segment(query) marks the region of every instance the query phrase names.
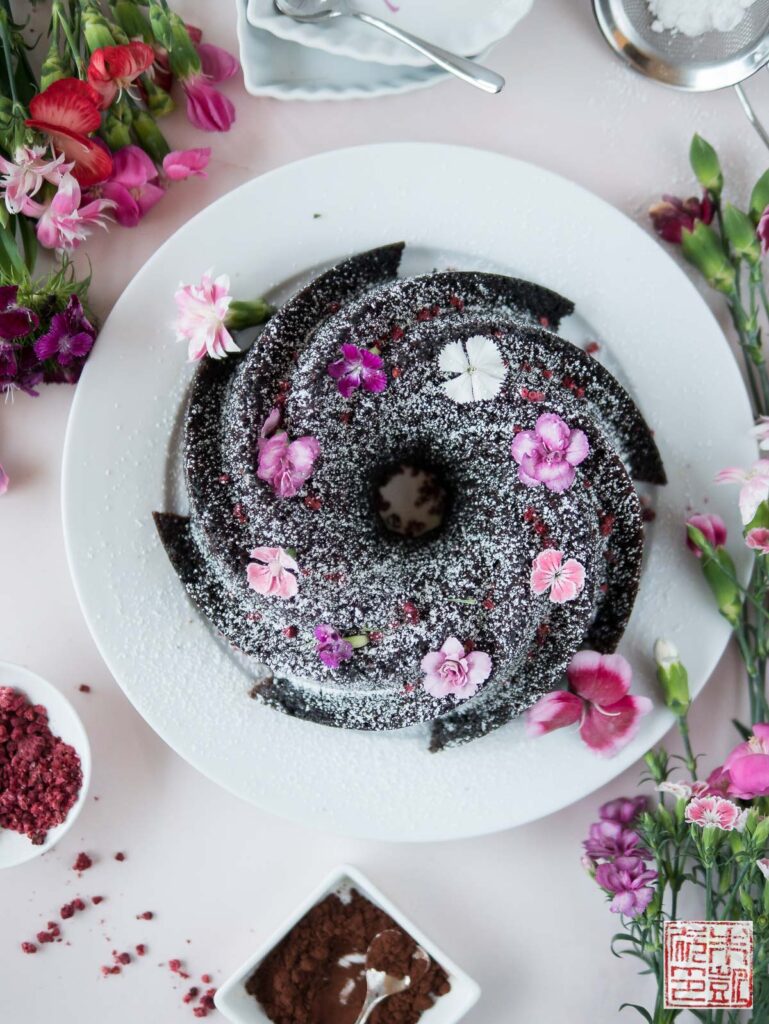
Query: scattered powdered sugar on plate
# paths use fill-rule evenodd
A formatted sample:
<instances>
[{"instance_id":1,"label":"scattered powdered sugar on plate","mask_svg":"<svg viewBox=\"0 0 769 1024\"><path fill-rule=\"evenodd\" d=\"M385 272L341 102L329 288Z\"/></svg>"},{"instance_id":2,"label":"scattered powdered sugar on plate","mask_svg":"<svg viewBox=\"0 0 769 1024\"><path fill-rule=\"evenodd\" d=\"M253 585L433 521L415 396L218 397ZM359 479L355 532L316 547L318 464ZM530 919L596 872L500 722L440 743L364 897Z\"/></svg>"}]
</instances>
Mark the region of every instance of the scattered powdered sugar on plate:
<instances>
[{"instance_id":1,"label":"scattered powdered sugar on plate","mask_svg":"<svg viewBox=\"0 0 769 1024\"><path fill-rule=\"evenodd\" d=\"M655 18L651 28L657 32L669 31L680 32L689 37L697 37L711 31L729 32L736 28L745 15L746 10L752 6L755 0L647 0L650 11Z\"/></svg>"}]
</instances>

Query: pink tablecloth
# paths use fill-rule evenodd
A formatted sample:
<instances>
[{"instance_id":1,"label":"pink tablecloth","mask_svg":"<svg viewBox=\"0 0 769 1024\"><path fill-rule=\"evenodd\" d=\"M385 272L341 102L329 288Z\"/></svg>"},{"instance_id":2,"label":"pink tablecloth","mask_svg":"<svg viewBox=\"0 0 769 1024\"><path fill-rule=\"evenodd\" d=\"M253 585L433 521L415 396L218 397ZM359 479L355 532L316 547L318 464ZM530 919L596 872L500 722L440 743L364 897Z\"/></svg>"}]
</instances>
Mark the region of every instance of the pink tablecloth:
<instances>
[{"instance_id":1,"label":"pink tablecloth","mask_svg":"<svg viewBox=\"0 0 769 1024\"><path fill-rule=\"evenodd\" d=\"M164 965L170 957L184 958L195 976L209 971L221 982L330 867L345 859L360 865L481 983L484 997L467 1024L615 1022L620 1001L651 1002L649 982L636 976L634 962L613 960L607 945L617 923L579 864L580 842L599 801L635 787L635 769L598 794L542 822L484 839L415 848L343 840L270 817L219 790L166 748L131 707L101 662L81 617L66 567L60 520L59 483L63 436L73 391L63 386L0 407L0 460L12 476L12 490L0 500L2 551L0 598L0 657L38 670L71 695L89 728L95 759L92 798L70 836L51 854L0 876L0 1020L21 1024L193 1020L181 997L185 986ZM92 301L103 316L144 261L188 216L252 176L322 150L383 140L436 140L489 148L531 161L576 180L643 222L647 205L661 191L691 193L686 152L696 128L718 146L735 196L743 198L769 158L747 125L731 92L698 97L671 92L633 76L616 62L598 34L587 0L537 0L534 11L495 52L492 61L508 78L508 88L494 100L453 81L417 94L373 101L315 105L252 99L235 80L226 87L239 112L233 132L209 139L214 151L209 178L176 187L137 230L115 230L94 238L88 249L94 268ZM727 654L692 715L697 746L718 757L733 741L729 719L742 705L737 660ZM105 896L105 901L66 924L66 942L26 957L18 949L76 894ZM178 0L174 6L212 41L235 49L234 5ZM128 949L146 942L149 955L113 978L100 976L114 949ZM175 145L200 145L202 138L177 113L167 127ZM764 72L747 88L769 115L769 80ZM79 879L69 867L81 848L94 855L94 867ZM135 919L145 909L156 912L152 922ZM82 681L93 687L89 695L77 692Z\"/></svg>"}]
</instances>

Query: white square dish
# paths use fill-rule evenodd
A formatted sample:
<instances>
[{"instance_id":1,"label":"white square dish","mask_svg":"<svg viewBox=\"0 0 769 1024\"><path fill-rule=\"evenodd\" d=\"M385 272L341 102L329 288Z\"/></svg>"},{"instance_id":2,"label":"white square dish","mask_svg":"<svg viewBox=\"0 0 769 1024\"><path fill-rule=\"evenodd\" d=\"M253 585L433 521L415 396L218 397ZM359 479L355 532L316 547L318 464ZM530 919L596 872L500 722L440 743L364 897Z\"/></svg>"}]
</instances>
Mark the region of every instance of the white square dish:
<instances>
[{"instance_id":1,"label":"white square dish","mask_svg":"<svg viewBox=\"0 0 769 1024\"><path fill-rule=\"evenodd\" d=\"M451 987L420 1019L427 1024L456 1024L477 1001L480 994L480 987L452 961L415 925L357 869L348 865L342 865L331 873L297 908L289 917L218 990L215 996L216 1008L233 1024L272 1024L257 1000L246 991L245 984L260 963L310 909L328 895L337 891L350 884L365 897L385 912L426 950L430 957L442 966L448 975Z\"/></svg>"}]
</instances>

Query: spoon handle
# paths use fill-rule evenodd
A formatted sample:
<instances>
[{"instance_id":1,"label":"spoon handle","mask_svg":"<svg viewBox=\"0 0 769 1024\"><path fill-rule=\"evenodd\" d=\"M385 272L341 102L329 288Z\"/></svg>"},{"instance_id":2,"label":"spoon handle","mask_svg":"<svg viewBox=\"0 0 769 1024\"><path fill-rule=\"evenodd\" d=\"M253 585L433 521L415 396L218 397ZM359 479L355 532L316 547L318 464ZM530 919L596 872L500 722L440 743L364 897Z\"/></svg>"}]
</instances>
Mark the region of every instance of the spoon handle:
<instances>
[{"instance_id":1,"label":"spoon handle","mask_svg":"<svg viewBox=\"0 0 769 1024\"><path fill-rule=\"evenodd\" d=\"M503 87L506 81L501 75L475 62L451 53L410 34L386 21L361 11L352 9L348 12L361 21L373 26L414 49L442 68L470 84L488 93L497 94Z\"/></svg>"},{"instance_id":2,"label":"spoon handle","mask_svg":"<svg viewBox=\"0 0 769 1024\"><path fill-rule=\"evenodd\" d=\"M378 995L374 992L368 991L360 1012L354 1024L366 1024L374 1010L387 996L383 994Z\"/></svg>"}]
</instances>

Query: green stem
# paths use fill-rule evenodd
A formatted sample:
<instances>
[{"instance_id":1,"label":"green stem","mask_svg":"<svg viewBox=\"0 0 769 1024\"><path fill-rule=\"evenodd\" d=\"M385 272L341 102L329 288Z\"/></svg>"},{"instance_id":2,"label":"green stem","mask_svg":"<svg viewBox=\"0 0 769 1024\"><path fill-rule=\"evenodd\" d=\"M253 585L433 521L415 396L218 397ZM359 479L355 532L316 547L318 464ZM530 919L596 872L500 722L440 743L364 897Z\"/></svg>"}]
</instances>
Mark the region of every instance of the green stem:
<instances>
[{"instance_id":1,"label":"green stem","mask_svg":"<svg viewBox=\"0 0 769 1024\"><path fill-rule=\"evenodd\" d=\"M0 41L2 45L11 96L14 107L18 104L18 96L16 91L15 74L11 58L12 46L10 35L8 28L8 20L4 11L0 11Z\"/></svg>"}]
</instances>

